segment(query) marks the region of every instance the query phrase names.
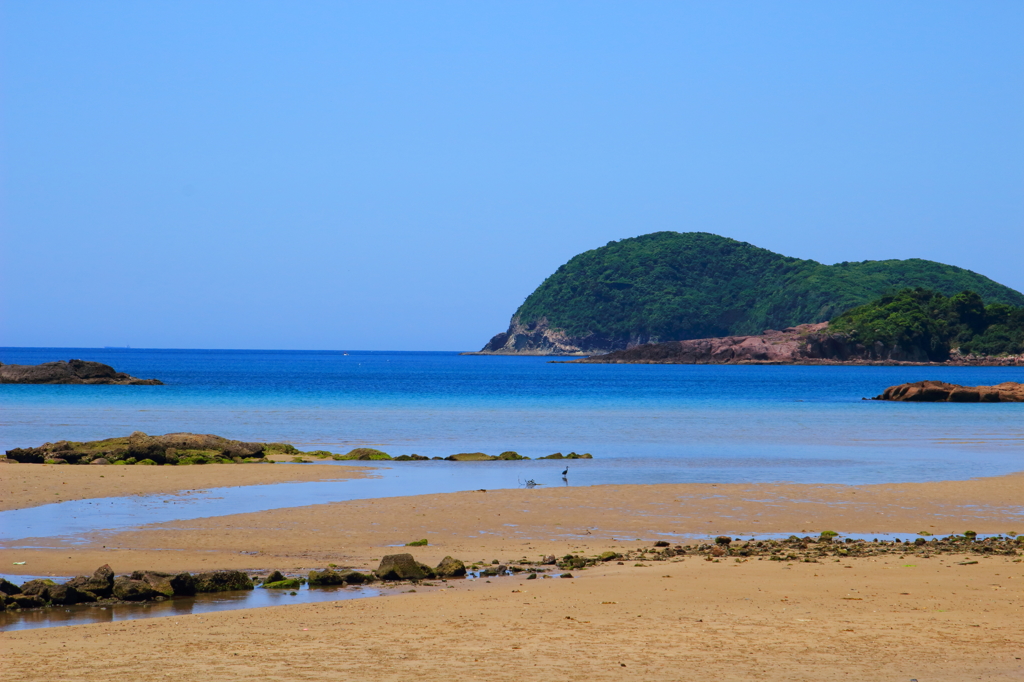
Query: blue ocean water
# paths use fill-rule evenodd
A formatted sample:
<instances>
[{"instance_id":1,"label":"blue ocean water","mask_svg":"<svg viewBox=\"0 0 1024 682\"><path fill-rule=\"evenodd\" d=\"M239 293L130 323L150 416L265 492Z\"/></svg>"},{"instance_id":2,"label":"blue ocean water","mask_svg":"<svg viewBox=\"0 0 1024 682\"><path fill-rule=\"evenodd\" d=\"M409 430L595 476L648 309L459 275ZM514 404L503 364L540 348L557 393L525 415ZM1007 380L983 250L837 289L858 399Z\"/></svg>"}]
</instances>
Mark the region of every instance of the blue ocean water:
<instances>
[{"instance_id":1,"label":"blue ocean water","mask_svg":"<svg viewBox=\"0 0 1024 682\"><path fill-rule=\"evenodd\" d=\"M102 361L136 376L161 378L166 386L0 386L0 449L38 445L46 441L99 439L139 430L155 434L176 431L207 432L244 440L291 442L301 449L345 450L369 444L395 455L411 453L437 457L470 450L496 454L510 449L532 457L570 451L593 453L595 460L573 462L573 483L722 481L729 482L778 481L849 483L937 480L1001 474L1024 469L1024 404L908 404L862 401L893 384L929 378L972 385L1024 380L1024 368L623 365L580 365L549 363L547 358L464 356L449 352L277 351L2 348L0 362L31 363L73 358ZM430 486L429 479L451 479L443 487L510 487L530 472L546 472L557 463L487 463L475 466L438 464L406 470L401 479L423 479L407 489Z\"/></svg>"}]
</instances>

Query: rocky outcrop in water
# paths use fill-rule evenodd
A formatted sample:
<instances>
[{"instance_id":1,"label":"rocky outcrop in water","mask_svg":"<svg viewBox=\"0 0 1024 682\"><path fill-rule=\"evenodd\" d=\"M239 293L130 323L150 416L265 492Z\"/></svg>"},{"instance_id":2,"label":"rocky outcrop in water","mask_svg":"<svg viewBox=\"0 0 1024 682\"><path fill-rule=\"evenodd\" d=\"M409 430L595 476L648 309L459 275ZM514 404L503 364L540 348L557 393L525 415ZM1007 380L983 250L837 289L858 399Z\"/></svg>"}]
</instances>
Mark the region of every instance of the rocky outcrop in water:
<instances>
[{"instance_id":1,"label":"rocky outcrop in water","mask_svg":"<svg viewBox=\"0 0 1024 682\"><path fill-rule=\"evenodd\" d=\"M832 333L828 331L828 323L798 325L781 330L766 330L763 334L754 336L733 336L641 345L632 348L570 361L574 363L697 364L905 364L1006 364L1000 360L984 361L953 360L948 363L929 363L927 352L919 347L907 349L897 345L889 347L879 342L869 346L857 343L844 333Z\"/></svg>"},{"instance_id":2,"label":"rocky outcrop in water","mask_svg":"<svg viewBox=\"0 0 1024 682\"><path fill-rule=\"evenodd\" d=\"M163 385L162 381L155 379L141 379L116 371L110 366L102 363L72 359L73 360L44 363L37 365L5 365L0 362L0 384L105 384L128 385Z\"/></svg>"},{"instance_id":3,"label":"rocky outcrop in water","mask_svg":"<svg viewBox=\"0 0 1024 682\"><path fill-rule=\"evenodd\" d=\"M887 388L882 394L871 399L878 400L918 402L984 402L988 403L1005 402L1024 402L1024 383L1008 382L990 386L965 386L930 380L898 385Z\"/></svg>"},{"instance_id":4,"label":"rocky outcrop in water","mask_svg":"<svg viewBox=\"0 0 1024 682\"><path fill-rule=\"evenodd\" d=\"M270 444L244 442L207 434L175 433L158 436L150 436L142 432L133 432L131 436L86 442L60 441L33 448L16 448L6 452L7 459L22 463L87 464L94 463L157 464L193 464L265 461L264 455L272 452L287 451L291 446L276 443Z\"/></svg>"}]
</instances>

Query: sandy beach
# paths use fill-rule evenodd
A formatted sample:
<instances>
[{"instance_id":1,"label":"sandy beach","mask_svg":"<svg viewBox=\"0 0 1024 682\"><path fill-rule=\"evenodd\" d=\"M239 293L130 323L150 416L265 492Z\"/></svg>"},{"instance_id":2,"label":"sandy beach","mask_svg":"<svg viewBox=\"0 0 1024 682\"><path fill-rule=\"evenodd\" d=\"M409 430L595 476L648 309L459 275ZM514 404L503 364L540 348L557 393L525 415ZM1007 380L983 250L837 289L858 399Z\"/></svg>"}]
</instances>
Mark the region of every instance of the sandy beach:
<instances>
[{"instance_id":1,"label":"sandy beach","mask_svg":"<svg viewBox=\"0 0 1024 682\"><path fill-rule=\"evenodd\" d=\"M572 579L523 580L520 576L417 586L416 592L369 599L0 633L4 680L186 679L449 679L618 679L634 675L679 679L1011 680L1024 678L1024 636L1020 627L1024 604L1024 567L1019 556L973 557L938 555L922 559L885 556L804 563L682 557L642 565L610 563L575 572ZM493 491L354 501L165 523L91 537L85 544L67 545L47 539L26 543L40 548L0 550L5 571L59 575L89 572L107 562L119 573L143 568L172 571L229 568L302 572L329 564L373 569L383 554L408 551L428 564L450 555L472 562L641 548L659 537L682 541L724 533L747 537L771 533L931 533L1024 531L1020 511L1024 474L963 481L867 486L760 485L637 485ZM7 505L28 505L80 484L97 494L112 490L93 468L10 465L4 468ZM123 494L172 491L175 475L221 475L216 466L127 468L113 486ZM346 466L220 466L253 477L285 471L283 480L354 473ZM195 478L181 478L182 492L204 486ZM420 537L429 539L428 547L396 548Z\"/></svg>"}]
</instances>

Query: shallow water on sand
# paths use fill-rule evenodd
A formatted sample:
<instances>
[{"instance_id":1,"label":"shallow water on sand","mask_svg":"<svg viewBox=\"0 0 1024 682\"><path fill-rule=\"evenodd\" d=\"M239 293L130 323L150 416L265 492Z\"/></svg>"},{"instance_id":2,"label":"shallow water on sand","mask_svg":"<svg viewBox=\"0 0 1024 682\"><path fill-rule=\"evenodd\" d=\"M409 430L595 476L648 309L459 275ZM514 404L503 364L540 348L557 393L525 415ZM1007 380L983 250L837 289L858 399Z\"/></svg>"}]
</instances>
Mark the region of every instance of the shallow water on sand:
<instances>
[{"instance_id":1,"label":"shallow water on sand","mask_svg":"<svg viewBox=\"0 0 1024 682\"><path fill-rule=\"evenodd\" d=\"M499 452L510 449L534 457L558 451L592 452L599 461L631 460L611 466L634 482L685 480L848 482L929 480L1000 474L1024 468L1024 405L903 404L861 401L894 384L930 378L965 384L1024 381L1024 368L582 365L550 364L545 358L460 356L454 353L253 351L176 351L109 349L6 349L0 349L0 362L32 363L77 357L105 362L136 376L162 378L167 386L0 386L0 449L38 445L46 441L99 439L141 430L150 433L195 431L248 440L292 442L302 449L345 451L357 445L375 445L395 455L408 452L438 457L465 451ZM475 487L476 469L458 468L469 473L462 487Z\"/></svg>"},{"instance_id":2,"label":"shallow water on sand","mask_svg":"<svg viewBox=\"0 0 1024 682\"><path fill-rule=\"evenodd\" d=\"M261 589L196 595L192 597L179 597L164 601L141 604L88 605L84 604L5 612L0 612L0 631L24 630L37 628L110 622L160 617L171 617L231 610L354 599L377 596L382 592L378 589L343 587L310 589L305 585L296 591ZM26 581L23 576L18 582Z\"/></svg>"}]
</instances>

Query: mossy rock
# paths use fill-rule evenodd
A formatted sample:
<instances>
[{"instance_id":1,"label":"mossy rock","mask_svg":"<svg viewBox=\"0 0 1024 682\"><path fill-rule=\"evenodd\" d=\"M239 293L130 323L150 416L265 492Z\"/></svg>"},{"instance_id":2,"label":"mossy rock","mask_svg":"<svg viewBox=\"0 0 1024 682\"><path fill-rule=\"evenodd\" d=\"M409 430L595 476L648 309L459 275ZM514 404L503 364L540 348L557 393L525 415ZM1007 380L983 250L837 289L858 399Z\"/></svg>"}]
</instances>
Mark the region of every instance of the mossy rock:
<instances>
[{"instance_id":1,"label":"mossy rock","mask_svg":"<svg viewBox=\"0 0 1024 682\"><path fill-rule=\"evenodd\" d=\"M319 459L324 459L335 456L334 454L328 451L320 450L315 451L311 451L307 452L301 454Z\"/></svg>"},{"instance_id":2,"label":"mossy rock","mask_svg":"<svg viewBox=\"0 0 1024 682\"><path fill-rule=\"evenodd\" d=\"M292 458L291 462L294 463L311 463L311 461L304 458L300 456L297 456Z\"/></svg>"},{"instance_id":3,"label":"mossy rock","mask_svg":"<svg viewBox=\"0 0 1024 682\"><path fill-rule=\"evenodd\" d=\"M412 454L410 455L402 455L394 458L394 461L427 461L431 458L416 454Z\"/></svg>"},{"instance_id":4,"label":"mossy rock","mask_svg":"<svg viewBox=\"0 0 1024 682\"><path fill-rule=\"evenodd\" d=\"M264 455L297 455L302 454L293 445L286 443L268 443L263 446Z\"/></svg>"},{"instance_id":5,"label":"mossy rock","mask_svg":"<svg viewBox=\"0 0 1024 682\"><path fill-rule=\"evenodd\" d=\"M565 458L563 454L559 452L545 456L537 458L545 460L550 459L563 459Z\"/></svg>"},{"instance_id":6,"label":"mossy rock","mask_svg":"<svg viewBox=\"0 0 1024 682\"><path fill-rule=\"evenodd\" d=\"M114 465L127 465L127 462L124 460L118 460L111 463Z\"/></svg>"},{"instance_id":7,"label":"mossy rock","mask_svg":"<svg viewBox=\"0 0 1024 682\"><path fill-rule=\"evenodd\" d=\"M438 565L435 570L436 576L440 578L447 578L464 577L467 571L464 562L447 555Z\"/></svg>"},{"instance_id":8,"label":"mossy rock","mask_svg":"<svg viewBox=\"0 0 1024 682\"><path fill-rule=\"evenodd\" d=\"M496 459L503 460L527 460L531 458L523 456L514 451L507 451L500 454Z\"/></svg>"},{"instance_id":9,"label":"mossy rock","mask_svg":"<svg viewBox=\"0 0 1024 682\"><path fill-rule=\"evenodd\" d=\"M154 460L150 459L144 459L142 460L137 462L136 465L150 466L154 466L158 464Z\"/></svg>"},{"instance_id":10,"label":"mossy rock","mask_svg":"<svg viewBox=\"0 0 1024 682\"><path fill-rule=\"evenodd\" d=\"M422 539L420 540L413 541L405 544L405 546L428 546L428 539Z\"/></svg>"},{"instance_id":11,"label":"mossy rock","mask_svg":"<svg viewBox=\"0 0 1024 682\"><path fill-rule=\"evenodd\" d=\"M383 460L392 460L391 456L382 451L372 448L361 447L352 450L344 456L334 456L334 459L339 460L378 461Z\"/></svg>"},{"instance_id":12,"label":"mossy rock","mask_svg":"<svg viewBox=\"0 0 1024 682\"><path fill-rule=\"evenodd\" d=\"M821 531L820 538L824 540L831 540L839 535L837 532L829 530Z\"/></svg>"},{"instance_id":13,"label":"mossy rock","mask_svg":"<svg viewBox=\"0 0 1024 682\"><path fill-rule=\"evenodd\" d=\"M593 459L593 456L589 453L584 453L580 454L572 452L565 456L566 459Z\"/></svg>"},{"instance_id":14,"label":"mossy rock","mask_svg":"<svg viewBox=\"0 0 1024 682\"><path fill-rule=\"evenodd\" d=\"M271 589L284 589L297 590L301 585L301 581L293 578L285 578L287 579L270 582L264 582L261 586L262 588Z\"/></svg>"},{"instance_id":15,"label":"mossy rock","mask_svg":"<svg viewBox=\"0 0 1024 682\"><path fill-rule=\"evenodd\" d=\"M497 458L481 452L475 452L473 453L460 453L449 456L445 458L448 461L489 461L496 460Z\"/></svg>"},{"instance_id":16,"label":"mossy rock","mask_svg":"<svg viewBox=\"0 0 1024 682\"><path fill-rule=\"evenodd\" d=\"M619 558L621 556L617 553L612 551L607 551L597 556L598 560L604 562L614 560Z\"/></svg>"}]
</instances>

